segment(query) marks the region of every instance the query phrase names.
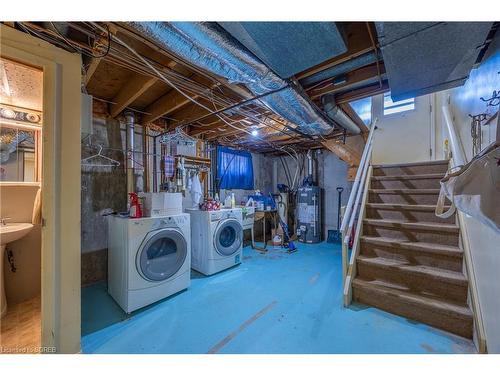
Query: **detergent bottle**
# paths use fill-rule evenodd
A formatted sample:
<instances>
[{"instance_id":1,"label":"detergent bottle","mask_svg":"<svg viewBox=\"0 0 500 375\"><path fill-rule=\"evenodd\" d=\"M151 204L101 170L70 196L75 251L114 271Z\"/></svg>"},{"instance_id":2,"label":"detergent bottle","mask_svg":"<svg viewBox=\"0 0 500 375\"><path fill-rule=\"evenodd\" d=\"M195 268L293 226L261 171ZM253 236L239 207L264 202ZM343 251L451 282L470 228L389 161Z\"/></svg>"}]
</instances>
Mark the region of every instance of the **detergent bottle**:
<instances>
[{"instance_id":1,"label":"detergent bottle","mask_svg":"<svg viewBox=\"0 0 500 375\"><path fill-rule=\"evenodd\" d=\"M130 199L130 210L129 217L132 218L142 218L142 209L140 204L138 195L135 193L129 193Z\"/></svg>"}]
</instances>

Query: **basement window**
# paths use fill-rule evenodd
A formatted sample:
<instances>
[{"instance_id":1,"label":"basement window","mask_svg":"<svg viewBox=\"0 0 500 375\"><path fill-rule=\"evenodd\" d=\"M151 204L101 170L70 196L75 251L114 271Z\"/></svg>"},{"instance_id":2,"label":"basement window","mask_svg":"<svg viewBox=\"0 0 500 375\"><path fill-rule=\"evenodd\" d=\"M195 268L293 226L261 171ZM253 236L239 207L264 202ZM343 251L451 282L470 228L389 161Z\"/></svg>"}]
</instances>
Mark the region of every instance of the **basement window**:
<instances>
[{"instance_id":1,"label":"basement window","mask_svg":"<svg viewBox=\"0 0 500 375\"><path fill-rule=\"evenodd\" d=\"M414 110L415 108L415 98L411 98L399 101L394 102L391 98L391 93L389 92L384 94L384 110L383 114L386 115L394 114Z\"/></svg>"}]
</instances>

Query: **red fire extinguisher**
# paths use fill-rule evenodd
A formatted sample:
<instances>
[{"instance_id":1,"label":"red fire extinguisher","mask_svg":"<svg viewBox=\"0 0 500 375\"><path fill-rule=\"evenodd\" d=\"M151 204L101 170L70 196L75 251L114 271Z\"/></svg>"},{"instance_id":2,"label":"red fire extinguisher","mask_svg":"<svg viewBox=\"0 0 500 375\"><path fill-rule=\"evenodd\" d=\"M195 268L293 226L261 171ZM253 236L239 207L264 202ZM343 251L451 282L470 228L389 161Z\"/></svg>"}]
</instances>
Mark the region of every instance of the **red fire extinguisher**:
<instances>
[{"instance_id":1,"label":"red fire extinguisher","mask_svg":"<svg viewBox=\"0 0 500 375\"><path fill-rule=\"evenodd\" d=\"M129 193L130 199L130 210L129 217L132 218L142 218L142 211L138 195L135 193Z\"/></svg>"}]
</instances>

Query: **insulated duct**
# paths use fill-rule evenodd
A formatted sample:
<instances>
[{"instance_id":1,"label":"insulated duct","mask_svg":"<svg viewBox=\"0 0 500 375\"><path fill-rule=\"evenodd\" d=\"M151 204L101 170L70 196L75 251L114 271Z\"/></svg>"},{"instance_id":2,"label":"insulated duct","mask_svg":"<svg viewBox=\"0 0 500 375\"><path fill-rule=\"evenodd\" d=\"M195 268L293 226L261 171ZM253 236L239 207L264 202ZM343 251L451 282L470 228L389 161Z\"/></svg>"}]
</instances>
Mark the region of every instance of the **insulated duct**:
<instances>
[{"instance_id":1,"label":"insulated duct","mask_svg":"<svg viewBox=\"0 0 500 375\"><path fill-rule=\"evenodd\" d=\"M354 122L341 108L337 106L333 95L326 95L322 97L325 113L334 121L350 133L355 134L360 134L360 129Z\"/></svg>"},{"instance_id":2,"label":"insulated duct","mask_svg":"<svg viewBox=\"0 0 500 375\"><path fill-rule=\"evenodd\" d=\"M309 98L298 85L291 81L284 81L215 22L129 22L129 27L193 65L227 79L231 83L243 84L256 96L260 96L259 100L277 114L286 120L298 126L298 130L308 135L326 135L332 132L334 124Z\"/></svg>"}]
</instances>

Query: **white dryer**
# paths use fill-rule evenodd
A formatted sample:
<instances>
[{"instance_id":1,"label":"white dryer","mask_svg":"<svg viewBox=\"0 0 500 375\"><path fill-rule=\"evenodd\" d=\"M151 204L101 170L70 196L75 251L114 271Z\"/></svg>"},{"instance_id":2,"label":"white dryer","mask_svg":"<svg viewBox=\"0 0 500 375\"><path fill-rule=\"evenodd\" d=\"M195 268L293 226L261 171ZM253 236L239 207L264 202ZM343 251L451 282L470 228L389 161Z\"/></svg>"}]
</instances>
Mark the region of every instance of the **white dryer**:
<instances>
[{"instance_id":1,"label":"white dryer","mask_svg":"<svg viewBox=\"0 0 500 375\"><path fill-rule=\"evenodd\" d=\"M187 288L190 284L191 244L190 229L190 217L187 213L171 216L148 218L133 219L116 216L109 216L108 239L108 292L127 314L128 313L167 297Z\"/></svg>"},{"instance_id":2,"label":"white dryer","mask_svg":"<svg viewBox=\"0 0 500 375\"><path fill-rule=\"evenodd\" d=\"M242 259L243 236L242 219L242 211L240 207L233 209L222 209L218 211L186 210L191 216L192 230L191 234L192 252L192 261L191 268L206 275L211 275L241 263Z\"/></svg>"}]
</instances>

